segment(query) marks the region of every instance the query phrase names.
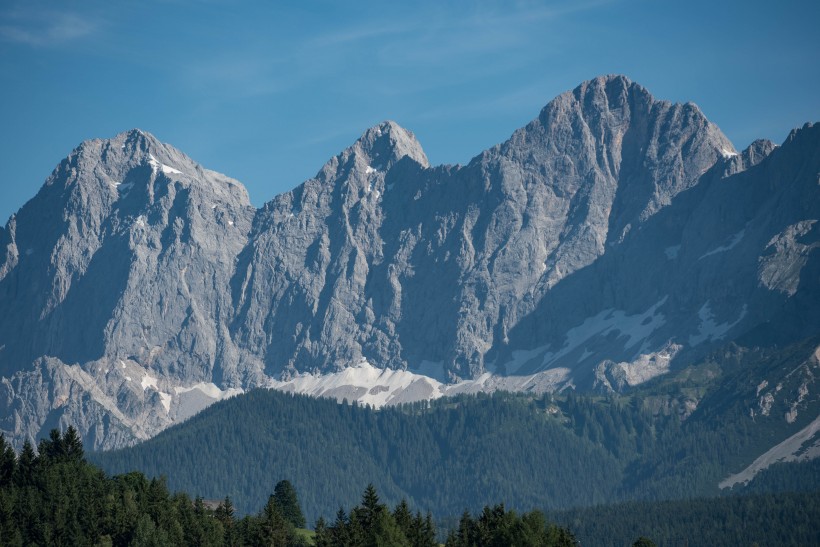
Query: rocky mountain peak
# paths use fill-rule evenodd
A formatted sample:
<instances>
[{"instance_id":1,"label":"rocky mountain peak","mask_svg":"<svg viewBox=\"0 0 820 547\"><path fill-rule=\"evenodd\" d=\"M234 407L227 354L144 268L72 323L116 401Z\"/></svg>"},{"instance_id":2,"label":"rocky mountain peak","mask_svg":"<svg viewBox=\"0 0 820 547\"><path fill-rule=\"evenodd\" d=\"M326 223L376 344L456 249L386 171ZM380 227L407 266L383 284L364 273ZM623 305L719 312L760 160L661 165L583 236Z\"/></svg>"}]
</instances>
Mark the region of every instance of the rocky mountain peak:
<instances>
[{"instance_id":1,"label":"rocky mountain peak","mask_svg":"<svg viewBox=\"0 0 820 547\"><path fill-rule=\"evenodd\" d=\"M241 205L251 205L246 190L237 180L206 169L174 147L162 142L150 133L137 129L132 129L108 139L92 139L83 142L58 166L46 184L69 188L76 184L82 185L84 193L102 193L102 204L111 205L130 195L132 203L135 196L141 196L138 201L151 203L163 184L174 183L183 188L193 188L198 192Z\"/></svg>"},{"instance_id":2,"label":"rocky mountain peak","mask_svg":"<svg viewBox=\"0 0 820 547\"><path fill-rule=\"evenodd\" d=\"M140 129L82 143L55 171L41 191L0 232L0 309L14 311L0 316L0 426L2 433L34 436L56 419L78 422L88 436L102 417L118 419L112 431L97 431L94 446L113 446L151 435L232 390L269 384L270 379L343 370L364 360L380 368L412 370L451 380L538 374L539 389L593 385L598 370L611 387L638 384L769 319L775 304L817 301L810 282L816 271L818 125L795 131L781 149L759 140L740 154L694 104L660 101L623 75L597 77L557 97L507 141L476 156L468 165L431 167L413 133L388 120L373 127L325 164L316 176L254 211L240 183L207 169ZM339 397L360 398L368 389L344 384L335 392ZM25 424L16 419L17 408L33 408ZM808 303L790 316L811 317ZM405 397L425 398L418 384Z\"/></svg>"},{"instance_id":3,"label":"rocky mountain peak","mask_svg":"<svg viewBox=\"0 0 820 547\"><path fill-rule=\"evenodd\" d=\"M594 102L598 101L598 104L610 104L612 109L623 106L627 100L630 93L637 93L642 95L651 100L654 100L647 90L638 84L631 81L628 77L621 75L608 75L597 77L582 83L574 89L571 93L577 100L585 102Z\"/></svg>"},{"instance_id":4,"label":"rocky mountain peak","mask_svg":"<svg viewBox=\"0 0 820 547\"><path fill-rule=\"evenodd\" d=\"M385 171L402 158L408 156L415 161L425 167L429 166L428 160L420 144L412 132L403 128L393 121L386 121L367 129L351 148L350 150L367 158L371 167L376 170Z\"/></svg>"}]
</instances>

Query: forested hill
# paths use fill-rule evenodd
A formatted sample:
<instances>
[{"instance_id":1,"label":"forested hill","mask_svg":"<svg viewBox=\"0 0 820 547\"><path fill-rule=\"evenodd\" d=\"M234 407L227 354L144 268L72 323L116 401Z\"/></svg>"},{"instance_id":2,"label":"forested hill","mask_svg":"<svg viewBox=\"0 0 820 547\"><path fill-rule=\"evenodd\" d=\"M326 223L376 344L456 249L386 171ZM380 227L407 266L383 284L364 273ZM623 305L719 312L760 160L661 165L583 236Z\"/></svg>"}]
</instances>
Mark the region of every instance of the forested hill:
<instances>
[{"instance_id":1,"label":"forested hill","mask_svg":"<svg viewBox=\"0 0 820 547\"><path fill-rule=\"evenodd\" d=\"M395 504L405 497L416 510L431 511L436 518L456 516L503 500L509 508L554 510L635 499L654 500L720 495L719 481L747 466L770 446L804 427L816 416L817 404L813 399L791 424L784 421L776 400L770 415L749 416L749 407L757 401L756 387L748 379L763 374L779 379L795 369L787 351L769 355L740 348L677 374L656 380L629 396L579 397L571 393L534 397L506 394L470 396L379 410L261 389L217 404L192 419L132 449L91 455L105 470L114 473L137 469L151 476L167 475L169 486L214 499L230 496L242 513L262 505L271 489L282 478L291 480L300 493L308 521L332 515L340 505L357 496L363 484L373 483L388 503ZM820 480L810 467L788 464L758 474L748 487L769 491L820 488ZM699 402L692 412L690 401Z\"/></svg>"},{"instance_id":2,"label":"forested hill","mask_svg":"<svg viewBox=\"0 0 820 547\"><path fill-rule=\"evenodd\" d=\"M426 408L420 404L382 411L271 391L260 390L217 404L186 423L131 449L91 455L110 473L138 469L151 476L166 475L171 487L215 498L230 496L239 511L251 511L279 479L288 478L299 491L308 521L335 513L337 507L356 497L362 485L372 482L390 504L405 498L416 508L439 515L458 515L466 508L476 510L499 499L516 508L603 503L615 493L623 473L616 457L597 443L577 434L545 409L544 402L507 395L464 397Z\"/></svg>"},{"instance_id":3,"label":"forested hill","mask_svg":"<svg viewBox=\"0 0 820 547\"><path fill-rule=\"evenodd\" d=\"M549 513L549 519L571 529L581 545L631 545L638 531L658 545L672 546L699 545L820 545L820 492L816 490L811 492L767 494L761 495L727 496L718 498L656 502L632 502Z\"/></svg>"}]
</instances>

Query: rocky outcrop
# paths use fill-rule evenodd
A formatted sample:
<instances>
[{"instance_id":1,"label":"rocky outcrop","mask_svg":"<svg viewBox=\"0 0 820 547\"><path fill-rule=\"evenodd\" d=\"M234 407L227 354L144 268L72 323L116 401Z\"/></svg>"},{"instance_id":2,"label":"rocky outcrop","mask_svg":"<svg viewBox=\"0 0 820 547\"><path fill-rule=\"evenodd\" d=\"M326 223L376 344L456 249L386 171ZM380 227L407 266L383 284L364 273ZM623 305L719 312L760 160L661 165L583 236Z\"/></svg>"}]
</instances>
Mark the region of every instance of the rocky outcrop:
<instances>
[{"instance_id":1,"label":"rocky outcrop","mask_svg":"<svg viewBox=\"0 0 820 547\"><path fill-rule=\"evenodd\" d=\"M502 388L540 391L568 387L623 390L697 359L716 345L746 337L760 344L795 340L818 331L818 186L820 130L811 124L793 133L781 147L758 140L740 154L695 105L657 101L642 87L619 75L591 80L551 101L531 123L465 165L431 167L414 134L389 121L370 129L310 179L255 211L240 183L209 170L139 130L84 143L59 165L40 191L0 232L0 430L17 441L72 422L94 448L119 446L149 436L225 396L260 385L301 386L332 385L333 393L364 393L375 401L403 401L412 394L455 392L438 384L468 379L469 390ZM374 394L357 380L345 385L343 370L365 361L379 368L436 377L407 391L403 374Z\"/></svg>"},{"instance_id":2,"label":"rocky outcrop","mask_svg":"<svg viewBox=\"0 0 820 547\"><path fill-rule=\"evenodd\" d=\"M687 189L734 148L694 104L678 105L655 100L645 89L622 76L592 80L550 102L535 121L514 133L510 140L479 155L467 165L429 168L420 147L410 134L389 123L370 131L353 147L329 162L316 178L274 200L259 213L251 237L251 251L239 269L237 339L263 357L268 371L338 370L362 358L392 368L416 368L426 361L440 363L451 380L479 375L486 369L485 357L494 345L506 344L509 333L560 280L589 265ZM374 132L385 132L393 149L390 161L372 162L369 150Z\"/></svg>"},{"instance_id":3,"label":"rocky outcrop","mask_svg":"<svg viewBox=\"0 0 820 547\"><path fill-rule=\"evenodd\" d=\"M109 140L86 141L57 167L39 193L8 221L5 240L6 259L0 267L0 299L4 313L0 315L0 369L4 377L1 429L17 437L24 434L36 437L49 422L66 421L82 425L88 435L102 415L123 429L123 434L95 436L92 446L114 446L126 439L143 438L172 422L161 403L171 386L215 381L228 388L253 381L254 371L237 369L238 355L228 331L233 306L228 288L237 257L246 243L254 213L244 188L236 181L203 168L182 153L135 129ZM157 378L155 385L142 386L141 379L146 375Z\"/></svg>"}]
</instances>

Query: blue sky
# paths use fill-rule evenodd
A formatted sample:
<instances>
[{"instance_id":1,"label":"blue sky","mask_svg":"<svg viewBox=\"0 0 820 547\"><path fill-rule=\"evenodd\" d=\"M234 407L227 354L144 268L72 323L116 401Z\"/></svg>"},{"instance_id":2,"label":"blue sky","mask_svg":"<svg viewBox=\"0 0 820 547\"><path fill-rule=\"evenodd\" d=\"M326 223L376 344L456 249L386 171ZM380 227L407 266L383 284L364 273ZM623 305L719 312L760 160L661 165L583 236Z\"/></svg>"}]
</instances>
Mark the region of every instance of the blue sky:
<instances>
[{"instance_id":1,"label":"blue sky","mask_svg":"<svg viewBox=\"0 0 820 547\"><path fill-rule=\"evenodd\" d=\"M606 0L546 2L511 1L351 2L265 2L204 0L48 2L5 0L0 11L0 224L35 194L56 164L84 139L111 136L134 127L149 131L206 166L243 181L256 207L314 175L326 160L353 142L367 128L388 118L415 132L432 163L463 163L537 116L540 109L555 96L598 74L623 73L648 88L657 98L695 102L740 149L759 136L781 142L792 128L820 118L820 2Z\"/></svg>"}]
</instances>

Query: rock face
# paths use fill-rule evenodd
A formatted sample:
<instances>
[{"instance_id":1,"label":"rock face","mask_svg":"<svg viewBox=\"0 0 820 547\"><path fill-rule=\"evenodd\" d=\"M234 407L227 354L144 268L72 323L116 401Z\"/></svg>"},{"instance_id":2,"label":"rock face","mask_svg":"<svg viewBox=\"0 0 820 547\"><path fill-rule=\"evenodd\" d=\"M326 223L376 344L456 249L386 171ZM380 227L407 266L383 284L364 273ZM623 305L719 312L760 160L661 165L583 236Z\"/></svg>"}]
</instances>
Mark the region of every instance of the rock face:
<instances>
[{"instance_id":1,"label":"rock face","mask_svg":"<svg viewBox=\"0 0 820 547\"><path fill-rule=\"evenodd\" d=\"M173 385L216 381L229 388L248 380L237 369L238 357L227 328L233 311L228 287L237 256L245 245L254 213L244 188L236 181L206 170L176 150L137 130L106 140L86 141L58 166L38 194L10 219L1 238L5 255L0 271L0 370L5 377L2 386L2 429L8 433L36 436L41 428L68 420L96 434L91 445L110 446L145 437L171 422L166 410Z\"/></svg>"},{"instance_id":2,"label":"rock face","mask_svg":"<svg viewBox=\"0 0 820 547\"><path fill-rule=\"evenodd\" d=\"M696 106L655 100L644 88L619 75L591 80L551 101L534 121L465 166L431 166L412 133L389 121L368 130L354 145L326 163L316 176L254 211L240 183L204 169L179 152L139 130L82 145L57 168L40 192L0 232L0 429L18 442L57 425L76 424L94 447L116 447L149 436L226 394L276 381L290 387L311 384L296 377L339 372L364 360L380 368L406 369L448 382L471 379L474 385L624 389L698 358L716 345L747 336L757 343L783 343L819 332L820 128L806 124L780 147L758 140L740 154ZM500 376L536 374L538 381L475 381L488 372Z\"/></svg>"}]
</instances>

